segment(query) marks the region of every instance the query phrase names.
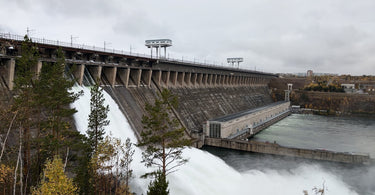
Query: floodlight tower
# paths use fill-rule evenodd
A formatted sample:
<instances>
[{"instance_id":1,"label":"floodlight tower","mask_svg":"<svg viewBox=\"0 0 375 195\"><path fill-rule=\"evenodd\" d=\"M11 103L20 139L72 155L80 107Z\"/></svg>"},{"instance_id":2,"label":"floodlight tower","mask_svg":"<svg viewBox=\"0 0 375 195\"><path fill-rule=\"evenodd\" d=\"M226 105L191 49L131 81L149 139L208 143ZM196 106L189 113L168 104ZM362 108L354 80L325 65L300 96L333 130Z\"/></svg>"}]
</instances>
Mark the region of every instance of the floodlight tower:
<instances>
[{"instance_id":1,"label":"floodlight tower","mask_svg":"<svg viewBox=\"0 0 375 195\"><path fill-rule=\"evenodd\" d=\"M243 62L243 58L239 57L235 57L237 58L227 58L227 63L232 65L233 68L236 63L237 67L238 69L239 67L240 62Z\"/></svg>"},{"instance_id":2,"label":"floodlight tower","mask_svg":"<svg viewBox=\"0 0 375 195\"><path fill-rule=\"evenodd\" d=\"M283 91L285 91L285 101L290 101L290 93L292 92L292 88L293 84L289 83L287 84L288 88L288 89Z\"/></svg>"},{"instance_id":3,"label":"floodlight tower","mask_svg":"<svg viewBox=\"0 0 375 195\"><path fill-rule=\"evenodd\" d=\"M154 40L146 40L145 42L145 46L148 46L146 47L151 48L151 57L152 59L153 48L157 49L156 50L156 58L160 58L161 56L161 48L164 48L164 58L166 58L166 48L172 46L172 41L169 39L156 39Z\"/></svg>"}]
</instances>

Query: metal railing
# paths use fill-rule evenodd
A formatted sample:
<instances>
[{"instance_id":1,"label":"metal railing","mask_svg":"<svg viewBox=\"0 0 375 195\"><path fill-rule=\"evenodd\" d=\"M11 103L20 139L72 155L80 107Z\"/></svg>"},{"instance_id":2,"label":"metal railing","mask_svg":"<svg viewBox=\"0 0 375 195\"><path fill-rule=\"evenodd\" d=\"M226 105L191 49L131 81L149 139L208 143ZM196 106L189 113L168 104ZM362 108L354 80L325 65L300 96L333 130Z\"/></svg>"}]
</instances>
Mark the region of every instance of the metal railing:
<instances>
[{"instance_id":1,"label":"metal railing","mask_svg":"<svg viewBox=\"0 0 375 195\"><path fill-rule=\"evenodd\" d=\"M206 67L213 67L230 70L236 71L240 71L251 72L261 74L272 74L269 73L247 69L242 69L225 66L223 64L209 63L205 60L189 60L181 58L182 59L172 58L160 57L126 51L122 50L110 49L101 47L91 46L83 44L70 43L57 40L51 40L43 38L29 37L35 43L50 45L55 46L66 47L70 48L87 50L103 52L115 54L126 55L130 56L147 58L170 62L175 62L185 64L190 64L195 66ZM20 41L24 41L24 36L7 33L0 33L0 38L4 39Z\"/></svg>"},{"instance_id":2,"label":"metal railing","mask_svg":"<svg viewBox=\"0 0 375 195\"><path fill-rule=\"evenodd\" d=\"M168 61L166 62L174 62L186 64L190 64L195 66L206 67L210 67L223 69L227 70L236 71L250 72L260 74L267 74L269 75L273 73L269 73L261 71L257 71L249 69L239 68L235 68L218 64L212 63L208 63L205 59L204 61L194 60L195 61L182 59L169 58L165 58L161 57L157 59Z\"/></svg>"},{"instance_id":3,"label":"metal railing","mask_svg":"<svg viewBox=\"0 0 375 195\"><path fill-rule=\"evenodd\" d=\"M252 130L256 129L257 127L262 126L262 125L268 123L266 122L270 122L270 121L275 119L280 116L284 115L286 113L290 112L290 109L287 110L282 112L274 116L270 117L265 120L250 127L234 133L228 136L227 139L232 139L246 133L248 133Z\"/></svg>"},{"instance_id":4,"label":"metal railing","mask_svg":"<svg viewBox=\"0 0 375 195\"><path fill-rule=\"evenodd\" d=\"M116 54L127 55L139 57L150 58L152 57L149 55L131 52L129 52L121 50L110 49L101 47L91 46L83 44L70 43L57 40L51 40L43 38L30 37L31 41L35 43L50 45L64 47L87 50L104 52ZM0 38L6 39L19 41L23 41L24 40L24 36L11 34L9 33L0 33Z\"/></svg>"}]
</instances>

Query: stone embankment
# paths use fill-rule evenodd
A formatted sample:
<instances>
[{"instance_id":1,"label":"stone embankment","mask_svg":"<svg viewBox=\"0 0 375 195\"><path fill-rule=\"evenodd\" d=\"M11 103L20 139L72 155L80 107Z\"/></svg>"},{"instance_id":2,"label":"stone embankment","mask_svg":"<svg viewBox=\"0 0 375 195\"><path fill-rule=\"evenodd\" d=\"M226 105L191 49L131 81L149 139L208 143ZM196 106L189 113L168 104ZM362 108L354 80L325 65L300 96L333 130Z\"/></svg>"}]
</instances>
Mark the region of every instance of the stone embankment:
<instances>
[{"instance_id":1,"label":"stone embankment","mask_svg":"<svg viewBox=\"0 0 375 195\"><path fill-rule=\"evenodd\" d=\"M330 92L319 92L297 91L293 91L291 98L292 105L299 105L302 107L311 109L316 110L327 110L327 114L334 115L359 115L374 116L375 112L375 95L361 94L336 93Z\"/></svg>"},{"instance_id":2,"label":"stone embankment","mask_svg":"<svg viewBox=\"0 0 375 195\"><path fill-rule=\"evenodd\" d=\"M204 145L217 147L230 149L244 151L267 154L286 156L318 160L337 162L343 163L358 164L369 164L371 160L369 155L357 154L351 153L337 152L325 150L311 149L306 149L287 147L281 146L275 143L268 143L253 141L248 141L228 139L210 138L205 137Z\"/></svg>"}]
</instances>

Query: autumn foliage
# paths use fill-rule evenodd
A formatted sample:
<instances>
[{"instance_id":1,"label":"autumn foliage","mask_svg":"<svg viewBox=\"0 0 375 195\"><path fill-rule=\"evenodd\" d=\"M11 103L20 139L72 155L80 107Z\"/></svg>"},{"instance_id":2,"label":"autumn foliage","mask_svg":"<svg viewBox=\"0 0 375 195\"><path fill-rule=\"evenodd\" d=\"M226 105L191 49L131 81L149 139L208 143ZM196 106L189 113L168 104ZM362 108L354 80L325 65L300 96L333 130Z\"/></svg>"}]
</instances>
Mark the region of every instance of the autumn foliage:
<instances>
[{"instance_id":1,"label":"autumn foliage","mask_svg":"<svg viewBox=\"0 0 375 195\"><path fill-rule=\"evenodd\" d=\"M59 156L55 156L53 160L48 160L46 163L44 171L42 177L42 181L39 187L33 190L32 194L35 195L72 195L77 194L77 187L74 185L72 180L65 175L64 170L64 166L60 157Z\"/></svg>"}]
</instances>

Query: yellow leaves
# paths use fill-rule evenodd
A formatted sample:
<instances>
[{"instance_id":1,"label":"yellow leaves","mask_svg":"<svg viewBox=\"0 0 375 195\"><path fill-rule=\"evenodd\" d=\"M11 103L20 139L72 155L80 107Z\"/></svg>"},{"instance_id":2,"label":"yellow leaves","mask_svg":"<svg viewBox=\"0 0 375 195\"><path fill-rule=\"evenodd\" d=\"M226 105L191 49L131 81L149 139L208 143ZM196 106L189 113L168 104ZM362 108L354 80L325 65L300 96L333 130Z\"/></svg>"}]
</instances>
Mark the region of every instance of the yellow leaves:
<instances>
[{"instance_id":1,"label":"yellow leaves","mask_svg":"<svg viewBox=\"0 0 375 195\"><path fill-rule=\"evenodd\" d=\"M64 172L64 169L62 161L58 156L55 156L53 160L53 161L48 160L46 163L46 167L45 167L41 184L38 188L33 190L32 194L35 195L51 195L55 194L62 195L72 195L77 194L77 187L73 184L72 180L67 177Z\"/></svg>"},{"instance_id":2,"label":"yellow leaves","mask_svg":"<svg viewBox=\"0 0 375 195\"><path fill-rule=\"evenodd\" d=\"M0 166L0 183L4 184L5 183L11 179L13 171L13 168L10 167L6 165L2 164Z\"/></svg>"}]
</instances>

